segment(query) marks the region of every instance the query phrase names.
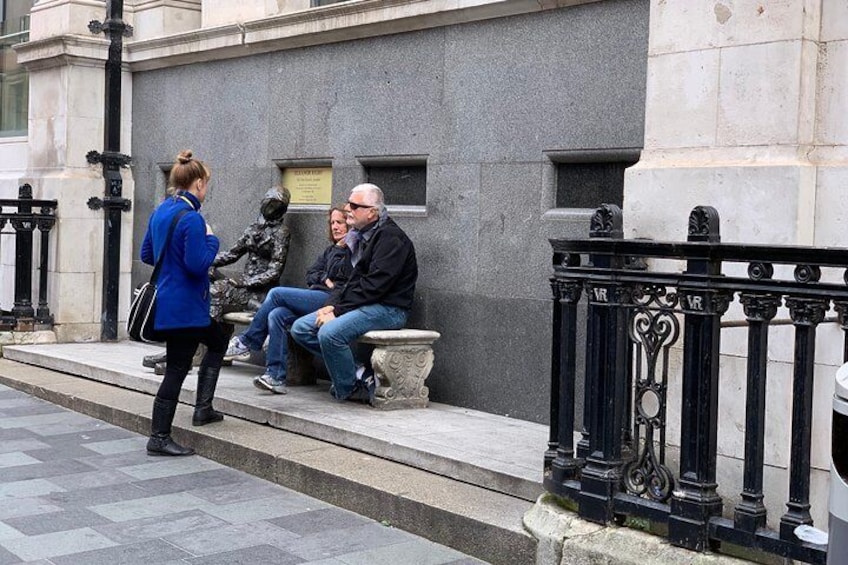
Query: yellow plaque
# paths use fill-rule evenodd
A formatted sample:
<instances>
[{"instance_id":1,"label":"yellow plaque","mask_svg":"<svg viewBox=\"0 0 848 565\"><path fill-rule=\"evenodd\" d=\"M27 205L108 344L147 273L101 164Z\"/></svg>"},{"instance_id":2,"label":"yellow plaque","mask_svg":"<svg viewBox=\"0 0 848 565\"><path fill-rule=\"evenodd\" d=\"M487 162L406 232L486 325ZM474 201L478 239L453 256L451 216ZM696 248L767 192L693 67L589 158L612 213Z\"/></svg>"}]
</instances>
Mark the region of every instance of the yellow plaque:
<instances>
[{"instance_id":1,"label":"yellow plaque","mask_svg":"<svg viewBox=\"0 0 848 565\"><path fill-rule=\"evenodd\" d=\"M286 168L283 172L282 184L291 192L291 205L330 205L332 196L332 167L312 167L310 168Z\"/></svg>"}]
</instances>

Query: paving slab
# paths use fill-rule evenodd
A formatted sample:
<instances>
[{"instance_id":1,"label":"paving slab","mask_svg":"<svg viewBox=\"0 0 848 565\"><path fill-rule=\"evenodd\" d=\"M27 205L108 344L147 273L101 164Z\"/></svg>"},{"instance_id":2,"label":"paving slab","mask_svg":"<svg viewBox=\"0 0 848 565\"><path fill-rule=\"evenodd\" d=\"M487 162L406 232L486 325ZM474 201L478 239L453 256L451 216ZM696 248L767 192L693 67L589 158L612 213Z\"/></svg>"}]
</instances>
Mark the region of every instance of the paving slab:
<instances>
[{"instance_id":1,"label":"paving slab","mask_svg":"<svg viewBox=\"0 0 848 565\"><path fill-rule=\"evenodd\" d=\"M52 450L55 454L30 465L49 467L49 472L34 472L44 478L18 479L0 471L0 564L89 565L217 564L338 565L394 563L400 565L444 565L457 562L484 563L464 553L198 456L181 458L148 457L144 450L145 438L97 419L56 406L58 411L74 415L67 422L88 421L110 439L104 442L141 454L143 462L114 469L114 449L80 451L63 448L62 442L18 444L21 455ZM87 446L85 432L67 434L73 448ZM100 473L108 484L92 487L92 478ZM15 391L13 397L25 398L27 393ZM79 477L87 477L82 485L74 485ZM0 392L7 393L11 390L0 383ZM262 427L252 423L253 435ZM37 428L42 424L35 420L28 425ZM110 465L99 462L111 458ZM79 469L98 469L83 473Z\"/></svg>"},{"instance_id":2,"label":"paving slab","mask_svg":"<svg viewBox=\"0 0 848 565\"><path fill-rule=\"evenodd\" d=\"M249 527L286 529L285 520L305 513L339 507L453 548L460 556L445 552L442 563L467 563L470 555L494 564L527 565L534 562L536 542L523 528L522 518L532 504L525 500L350 448L231 416L217 425L191 427L191 406L178 406L172 433L177 441L194 447L201 455L229 467L211 468L194 458L148 458L143 447L144 439L129 432L149 433L150 394L0 358L0 398L12 397L5 385L95 418L96 425L74 427L83 422L68 420L69 431L43 439L50 447L62 448L61 437L71 446L85 448L90 455L7 468L10 473L19 469L66 489L0 504L0 525L4 519L83 509L131 529L120 547L93 549L76 554L48 558L54 563L144 562L147 549L123 544L158 520L170 521L162 507L180 515L173 521L174 537L187 520L208 524L227 522L227 528ZM237 469L313 497L308 506L283 501L260 486L247 487L228 473ZM319 565L349 562L348 555L335 555L336 549L319 551L307 542L293 548L280 540L268 544L306 563L305 551ZM208 555L173 559L191 562L254 562L262 551L280 557L276 552L251 546L226 556ZM27 427L0 429L0 435L11 431L10 439L41 438ZM99 451L88 447L117 441L126 443ZM19 539L22 534L11 526L1 536ZM359 526L342 522L335 529L348 530ZM296 541L314 532L295 531ZM98 473L105 479L102 486L94 485ZM245 496L225 496L228 488ZM147 467L151 463L163 466L160 472ZM105 535L102 524L90 528ZM361 546L355 553L378 548ZM390 552L373 558L392 559ZM82 453L65 449L68 457ZM187 468L174 468L175 460Z\"/></svg>"},{"instance_id":3,"label":"paving slab","mask_svg":"<svg viewBox=\"0 0 848 565\"><path fill-rule=\"evenodd\" d=\"M364 405L332 402L325 385L290 387L287 395L275 395L257 390L252 384L252 378L262 372L261 366L237 362L221 370L215 404L217 409L230 415L360 451L534 502L542 492L542 456L547 446L548 426L473 410L434 403L427 408L383 412ZM162 378L141 366L143 356L162 351L158 347L128 341L113 343L76 343L6 346L1 352L6 359L34 365L154 395ZM46 435L57 430L51 419L61 420L67 416L46 414L42 416L24 416L21 425L33 418L43 423L40 433ZM195 379L189 374L181 396L182 403L193 404Z\"/></svg>"}]
</instances>

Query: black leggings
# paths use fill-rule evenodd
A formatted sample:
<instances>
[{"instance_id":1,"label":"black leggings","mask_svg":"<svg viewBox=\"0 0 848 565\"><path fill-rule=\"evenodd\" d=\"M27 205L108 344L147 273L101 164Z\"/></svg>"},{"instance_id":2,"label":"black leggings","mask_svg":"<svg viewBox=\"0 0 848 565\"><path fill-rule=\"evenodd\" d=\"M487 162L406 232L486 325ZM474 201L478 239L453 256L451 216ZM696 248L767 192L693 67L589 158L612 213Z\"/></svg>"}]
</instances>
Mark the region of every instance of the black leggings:
<instances>
[{"instance_id":1,"label":"black leggings","mask_svg":"<svg viewBox=\"0 0 848 565\"><path fill-rule=\"evenodd\" d=\"M207 351L201 363L201 367L220 369L228 344L230 329L210 317L210 325L202 328L187 328L168 330L159 332L166 342L166 353L167 357L165 375L157 393L158 397L167 400L177 400L185 378L191 367L192 360L199 344L206 344Z\"/></svg>"}]
</instances>

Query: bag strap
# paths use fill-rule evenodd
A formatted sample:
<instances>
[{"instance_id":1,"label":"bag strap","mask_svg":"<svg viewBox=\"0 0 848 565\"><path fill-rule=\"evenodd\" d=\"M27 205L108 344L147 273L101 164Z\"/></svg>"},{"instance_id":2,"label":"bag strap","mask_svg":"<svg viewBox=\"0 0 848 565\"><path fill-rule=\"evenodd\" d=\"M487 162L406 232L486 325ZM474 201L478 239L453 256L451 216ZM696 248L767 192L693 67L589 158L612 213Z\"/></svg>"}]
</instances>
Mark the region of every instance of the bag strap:
<instances>
[{"instance_id":1,"label":"bag strap","mask_svg":"<svg viewBox=\"0 0 848 565\"><path fill-rule=\"evenodd\" d=\"M151 275L150 282L155 283L158 277L164 257L177 224L182 217L190 211L183 209L178 212L174 217L171 223L163 246L161 255L156 261L153 272Z\"/></svg>"}]
</instances>

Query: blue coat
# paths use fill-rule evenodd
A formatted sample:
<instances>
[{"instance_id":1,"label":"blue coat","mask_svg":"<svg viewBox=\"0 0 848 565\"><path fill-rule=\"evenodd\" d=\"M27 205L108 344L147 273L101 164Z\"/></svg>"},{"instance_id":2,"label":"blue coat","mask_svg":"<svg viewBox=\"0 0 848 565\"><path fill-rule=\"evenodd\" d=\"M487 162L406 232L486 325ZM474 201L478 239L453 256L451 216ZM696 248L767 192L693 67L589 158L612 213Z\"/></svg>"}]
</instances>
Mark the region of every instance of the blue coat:
<instances>
[{"instance_id":1,"label":"blue coat","mask_svg":"<svg viewBox=\"0 0 848 565\"><path fill-rule=\"evenodd\" d=\"M158 277L158 291L154 327L158 330L185 328L206 327L210 324L210 299L208 271L219 248L219 239L213 235L206 235L206 222L199 213L200 203L191 193L181 192L175 196L167 198L161 203L150 217L141 250L141 261L154 266L156 258L160 256L172 219L181 210L190 210L179 221L175 228Z\"/></svg>"}]
</instances>

